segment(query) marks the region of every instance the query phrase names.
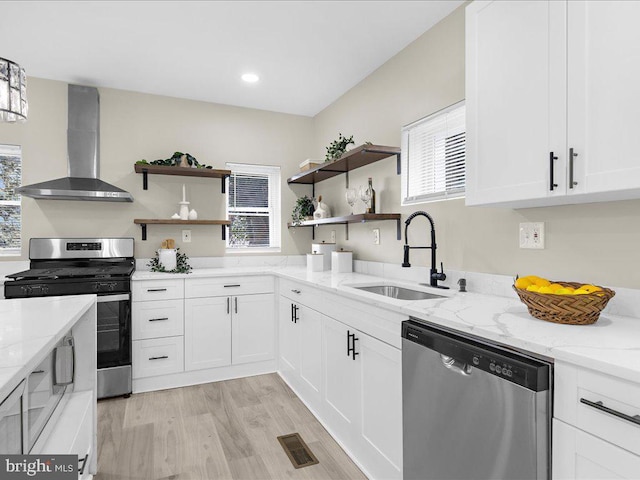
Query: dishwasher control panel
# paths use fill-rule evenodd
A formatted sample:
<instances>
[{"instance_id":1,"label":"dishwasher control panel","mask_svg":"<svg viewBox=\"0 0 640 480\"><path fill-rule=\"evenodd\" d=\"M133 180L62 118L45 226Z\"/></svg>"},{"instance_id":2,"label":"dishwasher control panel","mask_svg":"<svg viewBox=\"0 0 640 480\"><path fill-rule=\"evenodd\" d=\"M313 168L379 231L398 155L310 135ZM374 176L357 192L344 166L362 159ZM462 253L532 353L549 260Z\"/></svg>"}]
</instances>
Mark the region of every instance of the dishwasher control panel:
<instances>
[{"instance_id":1,"label":"dishwasher control panel","mask_svg":"<svg viewBox=\"0 0 640 480\"><path fill-rule=\"evenodd\" d=\"M403 321L402 334L403 339L423 346L439 353L449 364L457 366L462 372L471 372L475 368L535 391L541 391L549 389L549 364L497 346L488 344L483 340L459 336L451 332L439 329L415 320Z\"/></svg>"}]
</instances>

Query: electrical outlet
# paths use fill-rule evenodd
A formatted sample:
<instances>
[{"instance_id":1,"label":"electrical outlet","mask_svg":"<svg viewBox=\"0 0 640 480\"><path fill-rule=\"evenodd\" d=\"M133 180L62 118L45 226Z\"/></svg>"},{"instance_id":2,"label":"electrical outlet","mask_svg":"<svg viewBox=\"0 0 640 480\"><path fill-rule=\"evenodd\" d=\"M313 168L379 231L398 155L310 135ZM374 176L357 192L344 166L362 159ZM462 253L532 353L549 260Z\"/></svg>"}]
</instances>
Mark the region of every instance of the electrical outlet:
<instances>
[{"instance_id":1,"label":"electrical outlet","mask_svg":"<svg viewBox=\"0 0 640 480\"><path fill-rule=\"evenodd\" d=\"M373 241L375 245L379 245L380 243L380 229L378 228L372 230L373 232Z\"/></svg>"},{"instance_id":2,"label":"electrical outlet","mask_svg":"<svg viewBox=\"0 0 640 480\"><path fill-rule=\"evenodd\" d=\"M330 243L336 243L336 231L334 230L332 230L330 234Z\"/></svg>"},{"instance_id":3,"label":"electrical outlet","mask_svg":"<svg viewBox=\"0 0 640 480\"><path fill-rule=\"evenodd\" d=\"M519 234L519 246L523 249L544 249L544 222L529 222L527 223L520 223Z\"/></svg>"},{"instance_id":4,"label":"electrical outlet","mask_svg":"<svg viewBox=\"0 0 640 480\"><path fill-rule=\"evenodd\" d=\"M191 230L182 230L182 242L185 243L190 243L192 239Z\"/></svg>"}]
</instances>

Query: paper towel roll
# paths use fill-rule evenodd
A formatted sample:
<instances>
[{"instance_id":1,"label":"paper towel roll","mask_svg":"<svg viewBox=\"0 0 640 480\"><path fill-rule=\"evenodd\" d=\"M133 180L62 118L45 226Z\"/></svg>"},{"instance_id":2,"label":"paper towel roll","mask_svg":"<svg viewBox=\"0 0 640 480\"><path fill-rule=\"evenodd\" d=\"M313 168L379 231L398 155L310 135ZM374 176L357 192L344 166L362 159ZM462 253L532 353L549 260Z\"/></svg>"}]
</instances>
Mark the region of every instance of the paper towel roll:
<instances>
[{"instance_id":1,"label":"paper towel roll","mask_svg":"<svg viewBox=\"0 0 640 480\"><path fill-rule=\"evenodd\" d=\"M159 259L159 263L166 269L164 270L170 271L176 269L177 265L176 249L159 249L158 251Z\"/></svg>"}]
</instances>

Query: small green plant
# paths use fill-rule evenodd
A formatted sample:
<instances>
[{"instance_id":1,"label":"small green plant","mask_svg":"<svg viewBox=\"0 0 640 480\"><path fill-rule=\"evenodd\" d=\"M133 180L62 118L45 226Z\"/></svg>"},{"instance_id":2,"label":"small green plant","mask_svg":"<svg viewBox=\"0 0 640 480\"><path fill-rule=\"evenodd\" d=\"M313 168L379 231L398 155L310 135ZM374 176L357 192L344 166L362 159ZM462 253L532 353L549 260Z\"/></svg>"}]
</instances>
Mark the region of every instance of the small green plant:
<instances>
[{"instance_id":1,"label":"small green plant","mask_svg":"<svg viewBox=\"0 0 640 480\"><path fill-rule=\"evenodd\" d=\"M178 247L176 250L176 259L177 261L176 268L172 270L166 270L164 266L160 264L159 259L159 254L157 251L155 257L151 259L147 266L151 267L151 271L156 272L172 273L176 273L187 274L191 272L192 268L188 262L189 258L186 254L180 253L180 249Z\"/></svg>"},{"instance_id":2,"label":"small green plant","mask_svg":"<svg viewBox=\"0 0 640 480\"><path fill-rule=\"evenodd\" d=\"M326 152L325 162L327 162L338 159L343 155L347 148L349 144L356 144L353 140L353 135L347 138L340 133L338 139L333 141L327 148L326 146L327 154Z\"/></svg>"},{"instance_id":3,"label":"small green plant","mask_svg":"<svg viewBox=\"0 0 640 480\"><path fill-rule=\"evenodd\" d=\"M305 195L305 196L298 198L294 207L292 214L292 220L295 225L301 224L308 217L313 216L314 210L313 200L309 197Z\"/></svg>"},{"instance_id":4,"label":"small green plant","mask_svg":"<svg viewBox=\"0 0 640 480\"><path fill-rule=\"evenodd\" d=\"M189 154L190 153L175 152L171 158L165 159L160 159L149 162L145 159L140 160L136 162L136 164L143 165L149 165L172 166L180 166L183 154L185 155L188 163L191 167L200 168L211 169L214 167L199 163L196 158Z\"/></svg>"}]
</instances>

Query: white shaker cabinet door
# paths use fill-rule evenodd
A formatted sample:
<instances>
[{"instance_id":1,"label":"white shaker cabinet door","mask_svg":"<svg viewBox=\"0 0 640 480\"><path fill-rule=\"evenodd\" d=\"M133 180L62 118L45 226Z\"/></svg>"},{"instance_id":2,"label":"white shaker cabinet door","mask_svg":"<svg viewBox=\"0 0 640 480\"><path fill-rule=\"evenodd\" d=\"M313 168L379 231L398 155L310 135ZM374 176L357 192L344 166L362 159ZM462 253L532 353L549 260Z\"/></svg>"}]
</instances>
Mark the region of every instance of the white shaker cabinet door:
<instances>
[{"instance_id":1,"label":"white shaker cabinet door","mask_svg":"<svg viewBox=\"0 0 640 480\"><path fill-rule=\"evenodd\" d=\"M402 356L400 350L365 334L358 333L361 359L361 409L360 444L362 456L367 459L372 473L376 472L378 478L398 479L402 478Z\"/></svg>"},{"instance_id":2,"label":"white shaker cabinet door","mask_svg":"<svg viewBox=\"0 0 640 480\"><path fill-rule=\"evenodd\" d=\"M323 407L327 422L339 439L345 442L347 446L357 443L359 419L361 413L360 390L360 375L361 365L360 356L347 353L348 347L353 341L349 334L354 335L356 339L361 338L358 331L328 317L323 316L323 362L324 366L323 379L324 402ZM357 339L355 343L356 354L362 349Z\"/></svg>"},{"instance_id":3,"label":"white shaker cabinet door","mask_svg":"<svg viewBox=\"0 0 640 480\"><path fill-rule=\"evenodd\" d=\"M552 476L553 480L602 480L619 479L638 480L640 473L640 457L630 452L569 425L554 419L553 424L553 472Z\"/></svg>"},{"instance_id":4,"label":"white shaker cabinet door","mask_svg":"<svg viewBox=\"0 0 640 480\"><path fill-rule=\"evenodd\" d=\"M300 331L300 366L299 368L301 393L307 398L309 403L318 413L321 402L322 380L322 314L305 306L301 306L297 327Z\"/></svg>"},{"instance_id":5,"label":"white shaker cabinet door","mask_svg":"<svg viewBox=\"0 0 640 480\"><path fill-rule=\"evenodd\" d=\"M185 370L194 370L231 365L231 297L212 297L209 298L185 299L185 306L184 344L185 358Z\"/></svg>"},{"instance_id":6,"label":"white shaker cabinet door","mask_svg":"<svg viewBox=\"0 0 640 480\"><path fill-rule=\"evenodd\" d=\"M640 76L640 29L637 24L640 17L640 1L569 1L568 6L568 80L569 119L568 147L573 149L574 179L577 183L570 192L588 193L630 190L640 191L640 119L640 90L638 83Z\"/></svg>"},{"instance_id":7,"label":"white shaker cabinet door","mask_svg":"<svg viewBox=\"0 0 640 480\"><path fill-rule=\"evenodd\" d=\"M242 364L273 359L275 355L275 329L274 294L261 294L257 295L232 296L232 364Z\"/></svg>"},{"instance_id":8,"label":"white shaker cabinet door","mask_svg":"<svg viewBox=\"0 0 640 480\"><path fill-rule=\"evenodd\" d=\"M299 330L294 320L294 315L299 315L294 308L297 304L284 296L280 296L279 305L279 371L290 381L295 383L295 378L299 374L300 364L300 339Z\"/></svg>"},{"instance_id":9,"label":"white shaker cabinet door","mask_svg":"<svg viewBox=\"0 0 640 480\"><path fill-rule=\"evenodd\" d=\"M538 0L519 1L475 1L466 8L466 110L467 114L466 149L467 166L466 205L476 205L518 202L564 194L566 190L565 168L566 160L566 2ZM551 183L551 166L552 162L554 177Z\"/></svg>"}]
</instances>

